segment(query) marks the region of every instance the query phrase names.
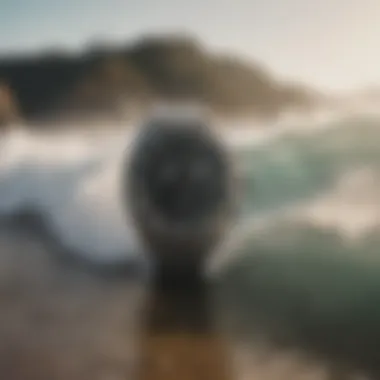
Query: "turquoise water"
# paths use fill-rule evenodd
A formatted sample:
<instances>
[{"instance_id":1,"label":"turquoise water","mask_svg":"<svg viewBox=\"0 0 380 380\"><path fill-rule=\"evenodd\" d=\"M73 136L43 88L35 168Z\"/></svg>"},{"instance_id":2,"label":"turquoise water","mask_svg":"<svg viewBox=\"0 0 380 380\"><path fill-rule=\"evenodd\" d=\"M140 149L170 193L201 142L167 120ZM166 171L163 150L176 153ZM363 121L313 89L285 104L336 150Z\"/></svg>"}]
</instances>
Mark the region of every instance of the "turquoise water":
<instances>
[{"instance_id":1,"label":"turquoise water","mask_svg":"<svg viewBox=\"0 0 380 380\"><path fill-rule=\"evenodd\" d=\"M262 212L275 210L280 207L306 200L316 196L333 185L339 176L357 168L366 167L376 169L380 169L380 121L369 119L333 124L329 127L314 131L308 134L288 133L268 141L260 145L242 150L241 156L247 168L248 188L246 203L248 209Z\"/></svg>"},{"instance_id":2,"label":"turquoise water","mask_svg":"<svg viewBox=\"0 0 380 380\"><path fill-rule=\"evenodd\" d=\"M326 357L337 357L352 366L365 367L380 362L380 235L378 206L380 199L377 186L380 182L380 121L363 119L339 124L307 134L287 134L241 152L241 159L246 163L249 186L245 202L245 215L254 215L258 218L248 233L234 258L224 269L219 278L223 302L230 317L231 326L253 345L259 337L280 345L289 345ZM308 211L314 203L320 215L328 214L329 223L322 223ZM356 234L348 235L344 230L347 223ZM266 224L260 224L266 217Z\"/></svg>"}]
</instances>

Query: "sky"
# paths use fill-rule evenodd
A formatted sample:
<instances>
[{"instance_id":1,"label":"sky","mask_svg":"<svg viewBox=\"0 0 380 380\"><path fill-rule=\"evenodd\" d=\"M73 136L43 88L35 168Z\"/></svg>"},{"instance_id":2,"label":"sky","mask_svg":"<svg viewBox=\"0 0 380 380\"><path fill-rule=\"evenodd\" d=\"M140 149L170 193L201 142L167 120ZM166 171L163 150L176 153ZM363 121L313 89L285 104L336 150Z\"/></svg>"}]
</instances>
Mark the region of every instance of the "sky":
<instances>
[{"instance_id":1,"label":"sky","mask_svg":"<svg viewBox=\"0 0 380 380\"><path fill-rule=\"evenodd\" d=\"M119 42L132 40L142 34L159 33L186 32L200 39L205 46L217 51L240 55L265 65L277 76L313 85L321 89L336 91L349 91L363 87L380 84L380 0L165 0L0 0L0 54L58 46L79 49L89 42L98 39Z\"/></svg>"}]
</instances>

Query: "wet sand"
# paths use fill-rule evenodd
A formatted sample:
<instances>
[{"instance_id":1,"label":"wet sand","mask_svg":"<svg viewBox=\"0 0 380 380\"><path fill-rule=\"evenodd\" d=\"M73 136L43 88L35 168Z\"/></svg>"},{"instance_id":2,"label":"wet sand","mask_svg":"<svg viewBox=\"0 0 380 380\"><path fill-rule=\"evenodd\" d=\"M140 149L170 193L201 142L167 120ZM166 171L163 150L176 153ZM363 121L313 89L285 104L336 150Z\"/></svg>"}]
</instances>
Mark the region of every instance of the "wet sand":
<instances>
[{"instance_id":1,"label":"wet sand","mask_svg":"<svg viewBox=\"0 0 380 380\"><path fill-rule=\"evenodd\" d=\"M364 326L354 319L351 326L338 326L331 321L331 325L307 324L307 310L297 309L298 317L285 316L280 306L276 308L267 300L271 298L276 304L298 298L296 293L287 292L286 287L281 285L273 299L273 289L265 287L262 277L266 272L264 262L258 262L256 268L251 274L257 279L247 286L240 271L226 277L224 283L183 289L155 285L141 273L134 270L116 274L103 273L57 255L51 243L39 230L21 225L0 225L0 379L23 380L159 380L163 379L232 380L346 380L379 379L379 357L378 322L374 315L372 325Z\"/></svg>"},{"instance_id":2,"label":"wet sand","mask_svg":"<svg viewBox=\"0 0 380 380\"><path fill-rule=\"evenodd\" d=\"M0 239L0 378L16 380L111 380L133 379L141 324L140 312L145 296L145 286L144 279L137 276L115 276L103 275L91 269L87 270L83 265L74 265L72 261L65 262L60 255L56 255L50 241L38 229L14 226L1 225Z\"/></svg>"},{"instance_id":3,"label":"wet sand","mask_svg":"<svg viewBox=\"0 0 380 380\"><path fill-rule=\"evenodd\" d=\"M100 269L75 260L71 255L62 255L62 247L48 235L38 219L23 214L10 223L2 223L0 230L0 378L16 380L103 380L142 379L146 380L163 379L230 379L225 370L228 360L227 353L218 333L215 329L206 287L202 285L178 290L153 282L138 266L130 265L121 270L113 268Z\"/></svg>"}]
</instances>

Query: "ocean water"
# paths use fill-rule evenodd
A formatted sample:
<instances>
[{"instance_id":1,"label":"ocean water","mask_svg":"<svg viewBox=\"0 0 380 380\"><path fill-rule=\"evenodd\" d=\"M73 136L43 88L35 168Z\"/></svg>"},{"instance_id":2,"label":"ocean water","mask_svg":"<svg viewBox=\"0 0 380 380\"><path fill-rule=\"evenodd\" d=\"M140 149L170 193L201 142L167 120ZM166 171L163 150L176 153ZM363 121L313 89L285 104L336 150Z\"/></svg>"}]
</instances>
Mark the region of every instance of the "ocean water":
<instances>
[{"instance_id":1,"label":"ocean water","mask_svg":"<svg viewBox=\"0 0 380 380\"><path fill-rule=\"evenodd\" d=\"M307 133L291 131L259 143L241 152L248 180L244 216L233 253L227 252L219 265L220 301L228 315L227 324L238 346L238 373L249 373L246 378L275 379L356 379L379 378L380 320L380 197L379 192L380 176L379 121L375 118L362 118L341 122L327 123Z\"/></svg>"},{"instance_id":2,"label":"ocean water","mask_svg":"<svg viewBox=\"0 0 380 380\"><path fill-rule=\"evenodd\" d=\"M210 268L215 287L216 309L221 326L231 347L231 356L236 355L236 378L285 379L342 379L377 378L380 359L380 202L380 120L372 116L348 120L328 121L271 127L260 130L250 130L238 124L223 130L222 135L234 155L244 181L245 193L240 216ZM25 373L18 372L8 363L22 363L39 378L59 379L57 368L72 379L122 378L126 352L137 351L119 340L125 333L125 325L134 326L132 336L136 335L141 318L136 318L146 286L140 283L136 291L117 280L111 283L96 279L87 273L77 273L74 268L59 269L50 256L52 249L35 231L7 222L28 211L42 217L47 231L71 254L102 265L136 262L144 256L144 249L122 203L119 178L122 163L133 141L134 130L98 132L33 133L21 126L2 136L0 156L0 236L1 254L0 286L1 298L0 335L4 338L0 350L0 372L16 380L25 378ZM98 378L89 362L97 362L100 356L103 365ZM47 352L51 357L51 367L46 367ZM126 323L126 314L135 321ZM7 344L13 347L11 359ZM83 370L83 362L92 369Z\"/></svg>"}]
</instances>

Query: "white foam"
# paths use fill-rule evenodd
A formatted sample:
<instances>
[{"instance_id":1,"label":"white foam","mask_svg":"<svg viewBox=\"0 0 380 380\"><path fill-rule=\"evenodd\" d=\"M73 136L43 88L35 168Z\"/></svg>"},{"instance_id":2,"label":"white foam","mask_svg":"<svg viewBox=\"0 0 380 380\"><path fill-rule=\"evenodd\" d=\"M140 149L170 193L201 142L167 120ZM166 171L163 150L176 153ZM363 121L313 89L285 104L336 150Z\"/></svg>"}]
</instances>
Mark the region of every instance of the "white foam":
<instances>
[{"instance_id":1,"label":"white foam","mask_svg":"<svg viewBox=\"0 0 380 380\"><path fill-rule=\"evenodd\" d=\"M55 235L70 249L93 260L108 261L127 259L141 254L142 249L139 243L134 229L127 217L120 193L121 162L124 158L130 138L124 131L124 137L117 133L110 133L106 136L89 136L73 132L56 134L35 134L20 129L3 137L3 147L0 166L0 214L5 217L27 209L32 209L43 215Z\"/></svg>"}]
</instances>

